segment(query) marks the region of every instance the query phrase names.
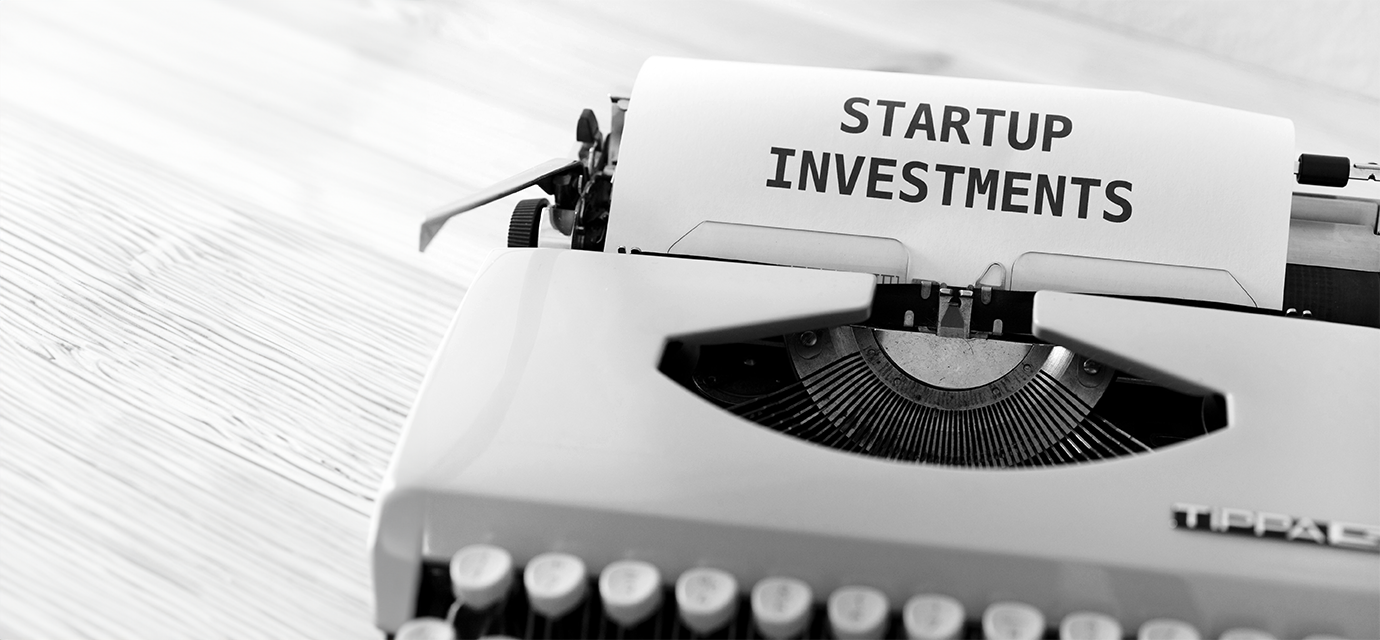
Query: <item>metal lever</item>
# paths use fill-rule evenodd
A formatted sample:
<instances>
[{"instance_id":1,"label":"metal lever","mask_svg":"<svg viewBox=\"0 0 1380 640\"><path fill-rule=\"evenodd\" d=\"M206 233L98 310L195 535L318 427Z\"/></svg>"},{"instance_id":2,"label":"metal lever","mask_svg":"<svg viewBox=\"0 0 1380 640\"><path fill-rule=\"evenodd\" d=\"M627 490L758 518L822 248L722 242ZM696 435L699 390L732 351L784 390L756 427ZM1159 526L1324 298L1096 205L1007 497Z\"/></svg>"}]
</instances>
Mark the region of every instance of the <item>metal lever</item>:
<instances>
[{"instance_id":1,"label":"metal lever","mask_svg":"<svg viewBox=\"0 0 1380 640\"><path fill-rule=\"evenodd\" d=\"M501 181L465 198L440 208L430 215L421 226L420 241L420 250L424 250L446 222L453 217L535 185L540 187L549 194L555 195L558 180L581 170L584 164L579 160L558 158L547 161Z\"/></svg>"}]
</instances>

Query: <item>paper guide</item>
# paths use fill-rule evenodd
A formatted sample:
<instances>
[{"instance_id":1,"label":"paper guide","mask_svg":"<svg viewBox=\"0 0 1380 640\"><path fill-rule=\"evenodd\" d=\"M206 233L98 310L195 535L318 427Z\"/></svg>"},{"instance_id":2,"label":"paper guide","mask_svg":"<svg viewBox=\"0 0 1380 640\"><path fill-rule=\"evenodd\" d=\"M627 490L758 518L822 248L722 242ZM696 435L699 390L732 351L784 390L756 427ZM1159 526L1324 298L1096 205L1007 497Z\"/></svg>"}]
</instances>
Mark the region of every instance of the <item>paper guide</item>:
<instances>
[{"instance_id":1,"label":"paper guide","mask_svg":"<svg viewBox=\"0 0 1380 640\"><path fill-rule=\"evenodd\" d=\"M1292 174L1293 128L1285 119L1137 93L887 73L655 58L645 63L634 89L621 144L606 250L712 254L750 260L753 243L777 261L829 268L847 268L968 286L996 265L1007 287L1198 298L1279 309L1282 300ZM822 232L863 238L821 243ZM812 259L826 245L834 255Z\"/></svg>"}]
</instances>

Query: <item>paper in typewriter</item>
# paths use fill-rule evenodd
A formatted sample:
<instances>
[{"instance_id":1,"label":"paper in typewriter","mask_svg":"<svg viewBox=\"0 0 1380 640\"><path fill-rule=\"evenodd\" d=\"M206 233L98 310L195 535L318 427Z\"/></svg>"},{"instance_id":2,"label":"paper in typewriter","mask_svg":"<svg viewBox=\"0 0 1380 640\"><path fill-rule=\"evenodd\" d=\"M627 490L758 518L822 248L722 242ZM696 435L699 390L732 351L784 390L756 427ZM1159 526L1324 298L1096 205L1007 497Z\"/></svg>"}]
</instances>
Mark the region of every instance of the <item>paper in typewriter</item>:
<instances>
[{"instance_id":1,"label":"paper in typewriter","mask_svg":"<svg viewBox=\"0 0 1380 640\"><path fill-rule=\"evenodd\" d=\"M903 277L971 285L994 263L1002 264L1009 286L1216 299L1279 309L1282 300L1294 147L1292 123L1284 119L1145 94L914 75L656 58L647 61L634 87L616 172L606 250L634 247L647 252L679 252L672 247L745 225L896 239L903 247ZM1242 295L1193 294L1201 278ZM771 244L781 236L747 234L744 238Z\"/></svg>"}]
</instances>

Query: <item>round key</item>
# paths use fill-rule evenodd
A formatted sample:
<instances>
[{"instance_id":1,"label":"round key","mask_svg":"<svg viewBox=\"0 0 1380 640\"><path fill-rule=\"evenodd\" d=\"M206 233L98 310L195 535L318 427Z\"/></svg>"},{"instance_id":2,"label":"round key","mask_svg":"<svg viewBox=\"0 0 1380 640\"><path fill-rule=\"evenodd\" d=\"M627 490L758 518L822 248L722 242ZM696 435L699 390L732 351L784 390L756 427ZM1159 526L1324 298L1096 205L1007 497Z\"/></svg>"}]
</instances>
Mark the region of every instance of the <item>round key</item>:
<instances>
[{"instance_id":1,"label":"round key","mask_svg":"<svg viewBox=\"0 0 1380 640\"><path fill-rule=\"evenodd\" d=\"M1061 640L1119 640L1122 635L1121 625L1117 620L1104 614L1093 612L1076 612L1065 616L1060 625L1059 632Z\"/></svg>"},{"instance_id":2,"label":"round key","mask_svg":"<svg viewBox=\"0 0 1380 640\"><path fill-rule=\"evenodd\" d=\"M952 597L934 594L915 595L907 601L903 609L902 617L907 636L913 640L950 640L957 638L962 629L965 613L963 605Z\"/></svg>"},{"instance_id":3,"label":"round key","mask_svg":"<svg viewBox=\"0 0 1380 640\"><path fill-rule=\"evenodd\" d=\"M660 572L653 565L641 561L626 560L614 562L607 566L600 575L599 588L605 613L611 619L623 626L633 626L655 612L660 605L662 596Z\"/></svg>"},{"instance_id":4,"label":"round key","mask_svg":"<svg viewBox=\"0 0 1380 640\"><path fill-rule=\"evenodd\" d=\"M1044 633L1044 618L1042 613L1034 607L1027 604L1015 602L1001 602L988 606L981 620L984 637L988 640L1038 640Z\"/></svg>"},{"instance_id":5,"label":"round key","mask_svg":"<svg viewBox=\"0 0 1380 640\"><path fill-rule=\"evenodd\" d=\"M394 636L394 640L457 640L457 636L453 627L443 619L424 617L411 620L403 624Z\"/></svg>"},{"instance_id":6,"label":"round key","mask_svg":"<svg viewBox=\"0 0 1380 640\"><path fill-rule=\"evenodd\" d=\"M563 553L545 553L533 558L524 569L524 586L532 608L543 616L554 618L562 616L574 609L583 600L586 589L586 567L578 557Z\"/></svg>"},{"instance_id":7,"label":"round key","mask_svg":"<svg viewBox=\"0 0 1380 640\"><path fill-rule=\"evenodd\" d=\"M862 640L880 638L886 631L889 604L886 595L874 588L861 586L846 586L835 590L830 596L827 603L828 618L835 637L841 640Z\"/></svg>"},{"instance_id":8,"label":"round key","mask_svg":"<svg viewBox=\"0 0 1380 640\"><path fill-rule=\"evenodd\" d=\"M1161 618L1150 620L1142 624L1137 635L1137 640L1201 640L1201 636L1193 626L1178 620Z\"/></svg>"},{"instance_id":9,"label":"round key","mask_svg":"<svg viewBox=\"0 0 1380 640\"><path fill-rule=\"evenodd\" d=\"M699 634L709 634L719 629L733 617L737 610L737 581L730 573L717 569L700 567L688 570L681 574L675 585L675 595L680 616L688 628Z\"/></svg>"},{"instance_id":10,"label":"round key","mask_svg":"<svg viewBox=\"0 0 1380 640\"><path fill-rule=\"evenodd\" d=\"M1250 628L1233 628L1225 632L1220 636L1220 640L1277 640L1274 636L1261 630Z\"/></svg>"},{"instance_id":11,"label":"round key","mask_svg":"<svg viewBox=\"0 0 1380 640\"><path fill-rule=\"evenodd\" d=\"M808 584L798 579L779 577L769 577L760 581L754 586L750 598L754 621L763 636L773 640L795 637L801 634L809 624L813 598L812 592Z\"/></svg>"},{"instance_id":12,"label":"round key","mask_svg":"<svg viewBox=\"0 0 1380 640\"><path fill-rule=\"evenodd\" d=\"M484 544L475 544L463 548L452 557L450 565L450 574L454 593L457 599L467 607L476 610L482 610L502 599L511 587L513 576L513 563L511 555L500 547Z\"/></svg>"}]
</instances>

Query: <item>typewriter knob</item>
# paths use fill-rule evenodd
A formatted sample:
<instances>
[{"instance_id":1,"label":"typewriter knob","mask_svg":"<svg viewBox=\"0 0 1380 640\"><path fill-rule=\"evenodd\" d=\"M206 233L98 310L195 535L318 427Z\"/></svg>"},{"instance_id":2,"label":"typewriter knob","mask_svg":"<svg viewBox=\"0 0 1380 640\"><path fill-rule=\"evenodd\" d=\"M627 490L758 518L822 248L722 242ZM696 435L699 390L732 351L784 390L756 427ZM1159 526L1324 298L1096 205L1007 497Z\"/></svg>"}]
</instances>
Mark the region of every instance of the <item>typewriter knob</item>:
<instances>
[{"instance_id":1,"label":"typewriter knob","mask_svg":"<svg viewBox=\"0 0 1380 640\"><path fill-rule=\"evenodd\" d=\"M543 198L521 200L516 206L510 219L507 246L511 248L519 248L536 247L538 243L539 224L544 210L549 204L548 200Z\"/></svg>"},{"instance_id":2,"label":"typewriter knob","mask_svg":"<svg viewBox=\"0 0 1380 640\"><path fill-rule=\"evenodd\" d=\"M601 132L599 126L597 117L591 109L585 108L577 121L576 132L576 138L579 143L590 144L598 143L601 137Z\"/></svg>"}]
</instances>

